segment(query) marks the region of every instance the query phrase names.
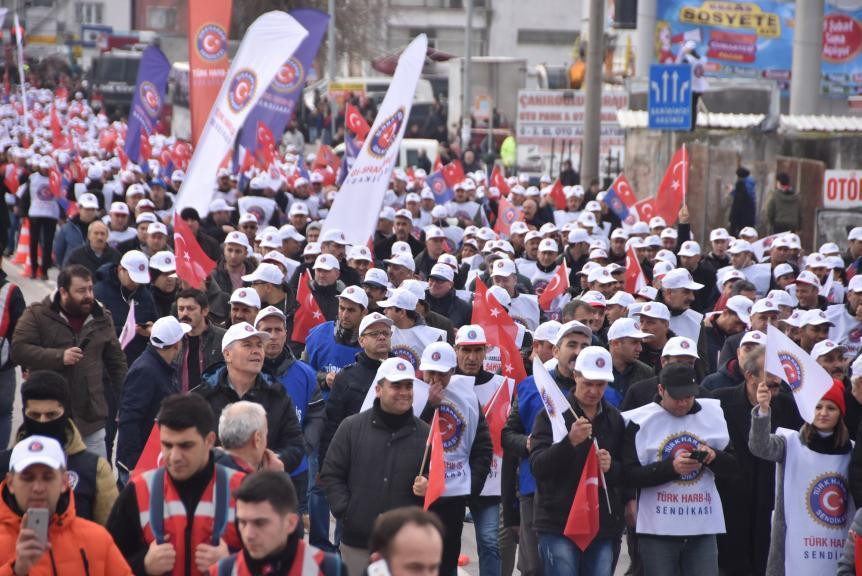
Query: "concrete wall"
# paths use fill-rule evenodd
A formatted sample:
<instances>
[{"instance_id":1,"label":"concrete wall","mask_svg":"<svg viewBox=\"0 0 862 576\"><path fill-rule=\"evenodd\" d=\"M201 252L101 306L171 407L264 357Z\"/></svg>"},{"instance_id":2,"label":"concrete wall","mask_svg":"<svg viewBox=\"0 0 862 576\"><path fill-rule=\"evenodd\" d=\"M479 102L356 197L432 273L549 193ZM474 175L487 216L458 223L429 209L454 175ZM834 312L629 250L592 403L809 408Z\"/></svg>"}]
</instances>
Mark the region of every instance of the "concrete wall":
<instances>
[{"instance_id":1,"label":"concrete wall","mask_svg":"<svg viewBox=\"0 0 862 576\"><path fill-rule=\"evenodd\" d=\"M729 193L736 179L735 171L741 164L749 169L757 182L758 208L758 228L763 235L766 231L760 213L769 191L773 190L776 171L788 171L794 187L802 192L805 228L801 234L804 247L809 248L815 243L815 213L822 205L822 171L828 168L843 169L859 168L858 160L862 155L862 135L843 136L834 134L800 135L770 133L766 134L754 131L702 131L692 134L664 133L646 130L628 130L626 137L625 172L639 199L654 195L674 151L684 142L689 147L690 163L687 200L689 207L694 238L702 243L706 240L710 229L727 226L731 200Z\"/></svg>"}]
</instances>

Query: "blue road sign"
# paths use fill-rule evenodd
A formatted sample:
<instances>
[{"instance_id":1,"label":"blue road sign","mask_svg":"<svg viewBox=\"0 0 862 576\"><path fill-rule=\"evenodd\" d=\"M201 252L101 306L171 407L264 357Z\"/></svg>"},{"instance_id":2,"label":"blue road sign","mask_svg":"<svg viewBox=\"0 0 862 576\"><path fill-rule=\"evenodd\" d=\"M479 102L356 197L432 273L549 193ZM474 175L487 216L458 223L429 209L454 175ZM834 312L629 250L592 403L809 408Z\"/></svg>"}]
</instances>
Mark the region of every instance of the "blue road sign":
<instances>
[{"instance_id":1,"label":"blue road sign","mask_svg":"<svg viewBox=\"0 0 862 576\"><path fill-rule=\"evenodd\" d=\"M691 125L692 79L692 73L691 66L684 64L664 65L654 64L650 66L648 98L648 108L649 128L660 130L689 130Z\"/></svg>"}]
</instances>

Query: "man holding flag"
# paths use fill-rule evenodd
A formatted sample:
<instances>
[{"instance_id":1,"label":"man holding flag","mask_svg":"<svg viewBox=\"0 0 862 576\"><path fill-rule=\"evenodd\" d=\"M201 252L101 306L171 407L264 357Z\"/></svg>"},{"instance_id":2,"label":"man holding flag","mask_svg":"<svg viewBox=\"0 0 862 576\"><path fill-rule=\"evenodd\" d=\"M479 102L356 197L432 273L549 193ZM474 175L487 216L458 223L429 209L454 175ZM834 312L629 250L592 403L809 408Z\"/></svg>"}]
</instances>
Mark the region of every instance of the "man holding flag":
<instances>
[{"instance_id":1,"label":"man holding flag","mask_svg":"<svg viewBox=\"0 0 862 576\"><path fill-rule=\"evenodd\" d=\"M621 503L616 487L623 482L621 461L625 424L618 410L604 399L605 387L614 379L611 356L605 348L590 346L581 351L576 360L574 375L575 385L566 395L567 405L548 407L537 415L533 428L530 464L536 479L534 524L538 534L540 555L544 564L544 576L572 575L597 576L610 575L623 529ZM596 460L607 485L599 485L599 490L589 491L588 486L593 482L600 484L599 477L587 474ZM552 419L563 419L568 434L561 438L554 438ZM548 410L554 408L553 416Z\"/></svg>"}]
</instances>

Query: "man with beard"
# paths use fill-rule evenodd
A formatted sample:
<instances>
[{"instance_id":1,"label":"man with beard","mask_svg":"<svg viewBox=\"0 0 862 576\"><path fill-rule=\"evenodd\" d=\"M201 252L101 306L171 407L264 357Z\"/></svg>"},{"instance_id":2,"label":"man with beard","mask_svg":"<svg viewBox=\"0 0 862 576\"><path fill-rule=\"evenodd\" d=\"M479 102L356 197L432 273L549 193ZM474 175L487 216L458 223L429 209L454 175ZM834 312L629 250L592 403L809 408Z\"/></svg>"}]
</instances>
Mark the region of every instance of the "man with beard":
<instances>
[{"instance_id":1,"label":"man with beard","mask_svg":"<svg viewBox=\"0 0 862 576\"><path fill-rule=\"evenodd\" d=\"M23 367L49 369L59 373L70 383L71 413L88 449L106 458L105 430L108 413L108 394L118 399L127 370L126 358L119 344L111 317L94 298L92 275L86 268L77 265L62 269L57 279L58 292L27 308L17 323L12 342L12 360Z\"/></svg>"},{"instance_id":2,"label":"man with beard","mask_svg":"<svg viewBox=\"0 0 862 576\"><path fill-rule=\"evenodd\" d=\"M108 227L102 222L98 220L91 222L87 230L87 242L71 250L66 257L66 265L78 264L82 265L94 273L103 265L107 263L118 263L121 257L120 253L108 245Z\"/></svg>"},{"instance_id":3,"label":"man with beard","mask_svg":"<svg viewBox=\"0 0 862 576\"><path fill-rule=\"evenodd\" d=\"M844 346L837 344L830 340L823 340L814 345L810 353L811 357L835 380L845 381L847 374L848 361L845 357L846 350Z\"/></svg>"},{"instance_id":4,"label":"man with beard","mask_svg":"<svg viewBox=\"0 0 862 576\"><path fill-rule=\"evenodd\" d=\"M209 310L207 297L203 292L190 288L181 291L177 297L177 316L182 323L189 325L191 329L183 340L183 346L179 355L179 389L184 393L201 385L202 376L213 371L225 361L221 351L225 330L211 323L209 319Z\"/></svg>"},{"instance_id":5,"label":"man with beard","mask_svg":"<svg viewBox=\"0 0 862 576\"><path fill-rule=\"evenodd\" d=\"M66 457L67 470L76 474L78 479L72 488L74 493L76 514L81 517L104 525L118 494L117 486L108 460L87 451L79 431L71 419L68 386L66 380L58 373L46 370L39 370L30 373L21 386L23 422L15 437L15 443L33 435L53 438L62 446ZM5 477L8 471L12 449L0 452L0 477Z\"/></svg>"}]
</instances>

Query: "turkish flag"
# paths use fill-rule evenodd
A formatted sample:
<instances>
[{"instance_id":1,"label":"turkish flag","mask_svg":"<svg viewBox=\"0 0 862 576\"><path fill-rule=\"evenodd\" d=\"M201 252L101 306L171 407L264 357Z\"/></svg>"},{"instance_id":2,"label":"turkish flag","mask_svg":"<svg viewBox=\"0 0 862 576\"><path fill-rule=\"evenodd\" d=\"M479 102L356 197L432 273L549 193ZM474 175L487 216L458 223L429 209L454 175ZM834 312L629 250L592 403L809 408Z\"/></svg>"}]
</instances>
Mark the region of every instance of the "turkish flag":
<instances>
[{"instance_id":1,"label":"turkish flag","mask_svg":"<svg viewBox=\"0 0 862 576\"><path fill-rule=\"evenodd\" d=\"M154 423L146 443L131 473L132 477L139 475L159 467L161 458L160 433L158 423Z\"/></svg>"},{"instance_id":2,"label":"turkish flag","mask_svg":"<svg viewBox=\"0 0 862 576\"><path fill-rule=\"evenodd\" d=\"M117 135L116 131L112 127L101 132L99 139L99 148L109 153L113 153L115 146L116 148Z\"/></svg>"},{"instance_id":3,"label":"turkish flag","mask_svg":"<svg viewBox=\"0 0 862 576\"><path fill-rule=\"evenodd\" d=\"M499 165L495 165L490 178L490 185L497 188L500 192L501 197L510 195L510 188L502 174L502 171Z\"/></svg>"},{"instance_id":4,"label":"turkish flag","mask_svg":"<svg viewBox=\"0 0 862 576\"><path fill-rule=\"evenodd\" d=\"M435 410L425 450L430 444L430 461L428 479L428 484L424 500L424 509L427 510L436 500L440 498L445 490L445 472L444 451L439 419L439 409Z\"/></svg>"},{"instance_id":5,"label":"turkish flag","mask_svg":"<svg viewBox=\"0 0 862 576\"><path fill-rule=\"evenodd\" d=\"M498 202L498 211L496 221L493 228L498 234L508 237L510 233L510 228L513 223L521 218L521 209L508 202L505 197L501 196Z\"/></svg>"},{"instance_id":6,"label":"turkish flag","mask_svg":"<svg viewBox=\"0 0 862 576\"><path fill-rule=\"evenodd\" d=\"M4 183L12 194L16 194L19 187L19 179L17 166L13 163L6 164L4 179Z\"/></svg>"},{"instance_id":7,"label":"turkish flag","mask_svg":"<svg viewBox=\"0 0 862 576\"><path fill-rule=\"evenodd\" d=\"M527 376L517 343L518 327L493 295L487 294L487 286L477 277L476 282L471 323L481 325L485 331L488 344L499 347L501 358L501 375L513 379L516 383L524 380Z\"/></svg>"},{"instance_id":8,"label":"turkish flag","mask_svg":"<svg viewBox=\"0 0 862 576\"><path fill-rule=\"evenodd\" d=\"M291 341L296 342L305 343L308 332L315 326L316 326L326 321L320 309L311 292L309 285L311 278L307 269L299 283L297 294L298 307L294 315L294 322L291 337Z\"/></svg>"},{"instance_id":9,"label":"turkish flag","mask_svg":"<svg viewBox=\"0 0 862 576\"><path fill-rule=\"evenodd\" d=\"M543 311L548 311L554 299L564 294L570 285L569 280L569 276L564 259L553 278L551 279L538 299L539 306Z\"/></svg>"},{"instance_id":10,"label":"turkish flag","mask_svg":"<svg viewBox=\"0 0 862 576\"><path fill-rule=\"evenodd\" d=\"M455 185L463 181L465 176L461 162L459 160L455 159L448 164L442 167L443 176L449 188L454 189Z\"/></svg>"},{"instance_id":11,"label":"turkish flag","mask_svg":"<svg viewBox=\"0 0 862 576\"><path fill-rule=\"evenodd\" d=\"M340 166L340 160L331 148L325 144L321 144L318 149L312 169L317 168L325 168L330 167L337 172L337 171Z\"/></svg>"},{"instance_id":12,"label":"turkish flag","mask_svg":"<svg viewBox=\"0 0 862 576\"><path fill-rule=\"evenodd\" d=\"M267 166L273 163L275 156L275 145L274 136L271 130L265 123L258 120L256 130L257 156Z\"/></svg>"},{"instance_id":13,"label":"turkish flag","mask_svg":"<svg viewBox=\"0 0 862 576\"><path fill-rule=\"evenodd\" d=\"M188 166L192 153L191 145L187 142L183 141L177 141L171 149L170 156L175 168L185 172L188 168Z\"/></svg>"},{"instance_id":14,"label":"turkish flag","mask_svg":"<svg viewBox=\"0 0 862 576\"><path fill-rule=\"evenodd\" d=\"M555 209L560 210L565 210L566 206L566 199L561 182L558 178L553 185L550 195L551 199L553 200Z\"/></svg>"},{"instance_id":15,"label":"turkish flag","mask_svg":"<svg viewBox=\"0 0 862 576\"><path fill-rule=\"evenodd\" d=\"M175 213L174 222L174 232L176 263L176 271L178 276L197 289L203 289L205 280L215 267L215 263L202 250L193 232L177 213Z\"/></svg>"},{"instance_id":16,"label":"turkish flag","mask_svg":"<svg viewBox=\"0 0 862 576\"><path fill-rule=\"evenodd\" d=\"M641 288L646 285L646 279L639 261L633 247L630 246L627 251L626 259L625 285L625 291L631 294L635 294Z\"/></svg>"},{"instance_id":17,"label":"turkish flag","mask_svg":"<svg viewBox=\"0 0 862 576\"><path fill-rule=\"evenodd\" d=\"M682 146L673 156L658 189L655 203L656 215L663 217L669 227L677 221L679 211L685 200L687 192L688 160L686 148Z\"/></svg>"},{"instance_id":18,"label":"turkish flag","mask_svg":"<svg viewBox=\"0 0 862 576\"><path fill-rule=\"evenodd\" d=\"M495 394L484 408L485 417L491 437L494 452L497 456L502 457L503 453L501 437L503 428L505 426L511 406L511 396L509 390L508 379L505 379Z\"/></svg>"},{"instance_id":19,"label":"turkish flag","mask_svg":"<svg viewBox=\"0 0 862 576\"><path fill-rule=\"evenodd\" d=\"M634 207L637 212L640 221L646 222L648 223L651 218L657 215L656 200L653 196L640 201L635 204Z\"/></svg>"},{"instance_id":20,"label":"turkish flag","mask_svg":"<svg viewBox=\"0 0 862 576\"><path fill-rule=\"evenodd\" d=\"M581 551L585 551L595 538L599 530L599 511L598 492L599 478L598 459L596 443L593 442L587 455L586 460L564 530L564 535L572 541Z\"/></svg>"},{"instance_id":21,"label":"turkish flag","mask_svg":"<svg viewBox=\"0 0 862 576\"><path fill-rule=\"evenodd\" d=\"M60 121L57 111L56 106L52 106L51 113L50 124L52 132L52 146L56 149L61 149L67 147L68 140L62 131L62 127Z\"/></svg>"},{"instance_id":22,"label":"turkish flag","mask_svg":"<svg viewBox=\"0 0 862 576\"><path fill-rule=\"evenodd\" d=\"M50 169L49 174L49 183L50 189L52 193L55 198L60 198L62 195L62 177L59 171L56 166L55 166Z\"/></svg>"},{"instance_id":23,"label":"turkish flag","mask_svg":"<svg viewBox=\"0 0 862 576\"><path fill-rule=\"evenodd\" d=\"M119 158L122 169L125 169L128 163L129 159L127 154L123 146L121 146L116 149L118 159Z\"/></svg>"},{"instance_id":24,"label":"turkish flag","mask_svg":"<svg viewBox=\"0 0 862 576\"><path fill-rule=\"evenodd\" d=\"M432 173L435 172L441 171L443 168L442 159L441 161L441 156L438 154L435 159L434 165L433 166Z\"/></svg>"},{"instance_id":25,"label":"turkish flag","mask_svg":"<svg viewBox=\"0 0 862 576\"><path fill-rule=\"evenodd\" d=\"M347 103L345 117L345 128L350 131L360 140L363 140L371 129L368 123L355 106L350 103Z\"/></svg>"},{"instance_id":26,"label":"turkish flag","mask_svg":"<svg viewBox=\"0 0 862 576\"><path fill-rule=\"evenodd\" d=\"M143 167L147 163L150 158L152 154L152 148L149 139L148 135L143 131L141 131L140 136L140 157L136 163Z\"/></svg>"}]
</instances>

